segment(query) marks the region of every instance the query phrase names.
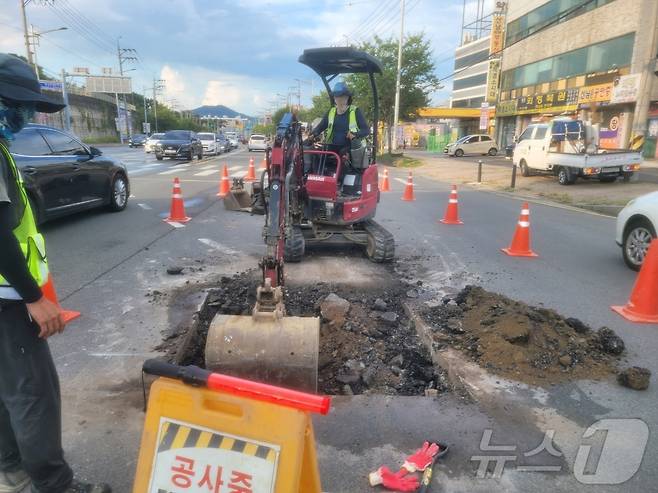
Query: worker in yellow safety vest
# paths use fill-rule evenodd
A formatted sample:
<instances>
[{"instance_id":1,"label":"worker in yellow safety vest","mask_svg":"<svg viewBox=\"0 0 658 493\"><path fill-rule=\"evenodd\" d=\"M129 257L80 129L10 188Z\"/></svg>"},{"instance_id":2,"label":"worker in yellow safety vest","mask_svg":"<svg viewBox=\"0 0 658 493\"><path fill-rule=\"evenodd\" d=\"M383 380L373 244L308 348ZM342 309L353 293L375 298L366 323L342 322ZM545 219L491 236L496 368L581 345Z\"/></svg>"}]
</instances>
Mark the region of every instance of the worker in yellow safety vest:
<instances>
[{"instance_id":1,"label":"worker in yellow safety vest","mask_svg":"<svg viewBox=\"0 0 658 493\"><path fill-rule=\"evenodd\" d=\"M31 484L32 493L108 493L112 490L105 484L90 484L77 481L64 458L61 436L61 402L58 377L47 341L48 337L63 332L64 326L60 308L45 297L42 290L49 276L44 240L37 228L19 170L9 151L12 138L33 116L35 112L54 113L65 107L42 94L33 68L15 56L0 53L0 493L19 493Z\"/></svg>"},{"instance_id":2,"label":"worker in yellow safety vest","mask_svg":"<svg viewBox=\"0 0 658 493\"><path fill-rule=\"evenodd\" d=\"M370 135L370 129L362 112L359 108L352 104L352 94L349 88L345 82L337 82L332 89L332 96L335 104L311 132L311 140L316 140L324 131L324 143L339 151L348 148L354 139L361 139Z\"/></svg>"}]
</instances>

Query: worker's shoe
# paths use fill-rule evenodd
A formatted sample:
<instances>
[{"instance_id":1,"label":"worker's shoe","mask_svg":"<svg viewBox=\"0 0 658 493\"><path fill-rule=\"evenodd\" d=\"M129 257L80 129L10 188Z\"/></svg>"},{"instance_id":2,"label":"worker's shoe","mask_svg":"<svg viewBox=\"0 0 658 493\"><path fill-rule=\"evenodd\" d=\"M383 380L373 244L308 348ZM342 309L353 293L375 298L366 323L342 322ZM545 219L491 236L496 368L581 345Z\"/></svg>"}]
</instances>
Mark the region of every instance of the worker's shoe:
<instances>
[{"instance_id":1,"label":"worker's shoe","mask_svg":"<svg viewBox=\"0 0 658 493\"><path fill-rule=\"evenodd\" d=\"M74 480L72 483L63 493L113 493L109 485L103 483L97 484L84 483L79 481Z\"/></svg>"},{"instance_id":2,"label":"worker's shoe","mask_svg":"<svg viewBox=\"0 0 658 493\"><path fill-rule=\"evenodd\" d=\"M0 471L0 493L19 493L31 482L30 478L25 471L20 469L14 472L8 472Z\"/></svg>"}]
</instances>

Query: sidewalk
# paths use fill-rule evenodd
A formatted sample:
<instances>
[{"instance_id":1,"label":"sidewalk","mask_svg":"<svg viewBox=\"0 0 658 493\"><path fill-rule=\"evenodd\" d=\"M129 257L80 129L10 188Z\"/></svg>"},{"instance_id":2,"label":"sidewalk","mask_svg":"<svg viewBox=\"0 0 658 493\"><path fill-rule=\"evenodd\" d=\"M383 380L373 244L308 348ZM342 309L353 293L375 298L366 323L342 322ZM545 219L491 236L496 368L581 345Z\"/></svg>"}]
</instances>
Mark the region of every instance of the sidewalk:
<instances>
[{"instance_id":1,"label":"sidewalk","mask_svg":"<svg viewBox=\"0 0 658 493\"><path fill-rule=\"evenodd\" d=\"M425 151L407 150L406 155L423 161L425 165L414 169L414 174L448 183L473 185L479 188L512 194L516 196L549 201L583 208L614 216L631 200L639 196L658 190L658 161L645 161L639 174L637 182L625 183L620 180L613 183L602 183L597 180L586 180L580 179L572 186L561 186L553 175L540 175L523 177L517 169L516 187L511 189L512 168L511 161L507 161L510 166L504 166L499 158L481 157L483 164L481 183L477 183L478 166L476 161L472 161L467 158L448 158L441 154L433 154Z\"/></svg>"}]
</instances>

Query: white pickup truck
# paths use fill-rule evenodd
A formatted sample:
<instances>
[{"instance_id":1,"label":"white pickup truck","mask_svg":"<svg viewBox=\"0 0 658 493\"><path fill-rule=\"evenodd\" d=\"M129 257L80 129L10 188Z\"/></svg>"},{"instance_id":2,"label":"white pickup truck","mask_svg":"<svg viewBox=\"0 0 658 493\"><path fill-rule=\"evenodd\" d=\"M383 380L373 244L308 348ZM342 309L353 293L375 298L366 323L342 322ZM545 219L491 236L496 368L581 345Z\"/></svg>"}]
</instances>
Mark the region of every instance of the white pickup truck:
<instances>
[{"instance_id":1,"label":"white pickup truck","mask_svg":"<svg viewBox=\"0 0 658 493\"><path fill-rule=\"evenodd\" d=\"M517 140L513 155L513 163L519 167L523 176L530 176L533 171L550 172L556 176L560 184L565 185L573 184L577 178L593 178L605 182L612 182L621 176L625 181L629 181L634 172L639 171L642 160L641 153L628 150L614 150L598 149L598 130L578 120L564 119L556 119L551 122L529 125Z\"/></svg>"}]
</instances>

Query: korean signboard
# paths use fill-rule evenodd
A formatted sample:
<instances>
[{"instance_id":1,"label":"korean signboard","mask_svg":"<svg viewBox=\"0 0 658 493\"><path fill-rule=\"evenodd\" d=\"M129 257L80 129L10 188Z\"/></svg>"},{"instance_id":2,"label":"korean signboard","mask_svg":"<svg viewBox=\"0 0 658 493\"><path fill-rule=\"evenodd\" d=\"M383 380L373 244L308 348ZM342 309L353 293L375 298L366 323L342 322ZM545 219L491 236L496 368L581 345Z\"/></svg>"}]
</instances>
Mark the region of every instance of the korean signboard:
<instances>
[{"instance_id":1,"label":"korean signboard","mask_svg":"<svg viewBox=\"0 0 658 493\"><path fill-rule=\"evenodd\" d=\"M574 88L570 89L560 90L537 95L525 96L517 99L517 114L527 114L549 112L554 112L571 111L577 108L579 93L579 89Z\"/></svg>"},{"instance_id":2,"label":"korean signboard","mask_svg":"<svg viewBox=\"0 0 658 493\"><path fill-rule=\"evenodd\" d=\"M503 50L504 44L505 16L501 14L494 14L492 20L490 44L490 54L500 53Z\"/></svg>"},{"instance_id":3,"label":"korean signboard","mask_svg":"<svg viewBox=\"0 0 658 493\"><path fill-rule=\"evenodd\" d=\"M587 104L597 102L607 102L611 99L613 87L612 82L607 84L603 84L587 86L580 88L578 98L578 104Z\"/></svg>"},{"instance_id":4,"label":"korean signboard","mask_svg":"<svg viewBox=\"0 0 658 493\"><path fill-rule=\"evenodd\" d=\"M610 104L630 103L636 101L639 90L641 78L641 74L622 75L614 82Z\"/></svg>"},{"instance_id":5,"label":"korean signboard","mask_svg":"<svg viewBox=\"0 0 658 493\"><path fill-rule=\"evenodd\" d=\"M207 493L211 492L244 493L273 493L275 487L280 447L218 432L167 418L161 418L156 450L148 493Z\"/></svg>"},{"instance_id":6,"label":"korean signboard","mask_svg":"<svg viewBox=\"0 0 658 493\"><path fill-rule=\"evenodd\" d=\"M487 130L489 125L489 104L485 102L484 101L481 105L480 115L479 128L481 130Z\"/></svg>"},{"instance_id":7,"label":"korean signboard","mask_svg":"<svg viewBox=\"0 0 658 493\"><path fill-rule=\"evenodd\" d=\"M487 102L491 103L495 103L497 99L498 94L498 90L500 75L500 59L494 59L489 61L489 70L487 78L487 94L486 98Z\"/></svg>"},{"instance_id":8,"label":"korean signboard","mask_svg":"<svg viewBox=\"0 0 658 493\"><path fill-rule=\"evenodd\" d=\"M86 88L88 92L127 94L132 93L131 84L131 77L113 77L91 76L86 78Z\"/></svg>"},{"instance_id":9,"label":"korean signboard","mask_svg":"<svg viewBox=\"0 0 658 493\"><path fill-rule=\"evenodd\" d=\"M517 106L517 101L515 98L514 100L502 101L497 103L496 108L496 115L499 117L506 116L510 116L516 114Z\"/></svg>"},{"instance_id":10,"label":"korean signboard","mask_svg":"<svg viewBox=\"0 0 658 493\"><path fill-rule=\"evenodd\" d=\"M62 91L62 82L60 81L39 81L39 84L42 90L57 91Z\"/></svg>"}]
</instances>

